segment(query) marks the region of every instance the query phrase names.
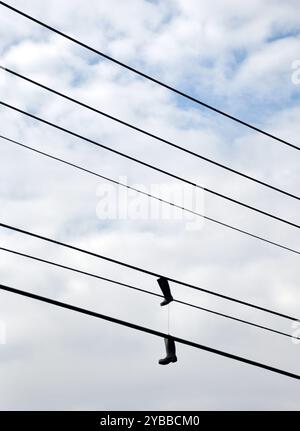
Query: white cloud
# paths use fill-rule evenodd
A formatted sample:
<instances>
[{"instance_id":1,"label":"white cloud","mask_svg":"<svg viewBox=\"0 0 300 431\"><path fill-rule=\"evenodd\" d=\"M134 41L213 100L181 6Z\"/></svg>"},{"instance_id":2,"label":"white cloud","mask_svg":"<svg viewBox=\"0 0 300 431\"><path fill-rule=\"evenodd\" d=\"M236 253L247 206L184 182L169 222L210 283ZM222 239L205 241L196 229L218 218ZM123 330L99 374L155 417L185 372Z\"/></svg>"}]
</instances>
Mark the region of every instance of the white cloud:
<instances>
[{"instance_id":1,"label":"white cloud","mask_svg":"<svg viewBox=\"0 0 300 431\"><path fill-rule=\"evenodd\" d=\"M250 120L260 121L258 125L297 144L299 133L299 88L291 83L291 61L299 57L298 41L299 17L296 1L257 1L241 5L237 2L178 0L155 2L131 0L103 2L57 1L43 3L33 0L24 2L10 0L12 4L96 47L208 101ZM299 404L299 389L292 380L178 345L179 362L174 367L160 368L156 362L164 352L161 340L1 292L0 318L7 322L9 344L0 347L2 391L0 397L0 409L296 409ZM114 258L299 317L298 257L210 223L197 233L186 231L183 223L114 221L100 222L96 215L98 179L59 164L0 140L1 221L74 244ZM165 90L97 57L1 7L0 28L0 63L119 117L200 153L297 194L299 165L296 151L252 132L174 96ZM298 203L189 156L7 75L0 81L1 99L112 147L211 188L292 220L297 220ZM167 320L166 311L159 308L159 298L144 295L103 282L1 253L1 282L164 331ZM180 336L297 373L300 348L287 339L173 304L171 312L172 331ZM126 175L131 183L148 185L169 181L166 177L1 107L0 114L0 133L113 178ZM156 279L1 229L1 242L4 246L60 262L157 292ZM213 197L207 196L205 206L208 215L298 249L297 231ZM288 332L292 328L284 321L174 285L172 289L176 297Z\"/></svg>"}]
</instances>

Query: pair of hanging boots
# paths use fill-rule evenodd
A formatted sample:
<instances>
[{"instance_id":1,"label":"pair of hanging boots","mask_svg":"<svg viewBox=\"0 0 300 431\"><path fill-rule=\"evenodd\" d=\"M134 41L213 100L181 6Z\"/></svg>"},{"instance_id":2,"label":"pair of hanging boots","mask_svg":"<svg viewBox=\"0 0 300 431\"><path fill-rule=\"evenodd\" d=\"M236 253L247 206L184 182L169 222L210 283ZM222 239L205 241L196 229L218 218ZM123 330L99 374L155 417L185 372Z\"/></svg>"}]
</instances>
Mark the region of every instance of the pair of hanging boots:
<instances>
[{"instance_id":1,"label":"pair of hanging boots","mask_svg":"<svg viewBox=\"0 0 300 431\"><path fill-rule=\"evenodd\" d=\"M159 360L159 364L164 365L168 365L168 364L177 362L176 351L176 349L174 340L171 336L169 337L164 339L166 351L166 357L162 359ZM164 300L162 301L160 305L163 306L168 305L171 301L172 303L173 299L168 281L165 277L161 277L157 280L159 285L164 296Z\"/></svg>"}]
</instances>

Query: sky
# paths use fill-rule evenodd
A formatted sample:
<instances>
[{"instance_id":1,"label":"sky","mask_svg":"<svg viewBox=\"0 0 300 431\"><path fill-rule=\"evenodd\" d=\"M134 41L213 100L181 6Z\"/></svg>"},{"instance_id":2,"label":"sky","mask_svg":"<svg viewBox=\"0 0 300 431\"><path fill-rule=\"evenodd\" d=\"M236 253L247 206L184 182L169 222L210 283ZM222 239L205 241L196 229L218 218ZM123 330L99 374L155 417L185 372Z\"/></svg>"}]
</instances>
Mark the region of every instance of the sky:
<instances>
[{"instance_id":1,"label":"sky","mask_svg":"<svg viewBox=\"0 0 300 431\"><path fill-rule=\"evenodd\" d=\"M211 1L193 0L116 0L106 1L52 0L47 2L10 0L10 4L101 51L197 98L299 146L300 124L300 6L296 0ZM6 342L0 345L0 410L299 410L300 390L299 381L186 346L177 345L178 363L164 367L157 364L165 353L162 339L5 292L0 292L0 323L6 330ZM293 316L300 318L299 264L297 255L209 222L175 213L166 216L148 217L150 202L143 195L122 195L119 187L108 186L106 181L57 162L0 139L0 222L56 239L161 274ZM172 93L0 6L0 64L186 148L297 195L299 166L297 150L257 133ZM110 147L201 185L296 223L300 207L296 200L242 178L121 125L15 77L0 69L1 100ZM120 179L145 191L156 190L160 197L168 197L173 189L179 206L184 193L188 205L196 205L205 215L299 250L299 234L295 228L264 216L192 187L1 106L0 111L0 134L114 179ZM164 332L168 331L168 310L159 306L160 299L99 280L0 251L1 283L82 307ZM299 374L300 345L295 340L174 303L169 306L170 334ZM1 246L71 266L157 293L159 289L155 278L98 259L1 228ZM296 329L289 321L171 283L174 298L293 334ZM129 208L127 216L117 216L125 207Z\"/></svg>"}]
</instances>

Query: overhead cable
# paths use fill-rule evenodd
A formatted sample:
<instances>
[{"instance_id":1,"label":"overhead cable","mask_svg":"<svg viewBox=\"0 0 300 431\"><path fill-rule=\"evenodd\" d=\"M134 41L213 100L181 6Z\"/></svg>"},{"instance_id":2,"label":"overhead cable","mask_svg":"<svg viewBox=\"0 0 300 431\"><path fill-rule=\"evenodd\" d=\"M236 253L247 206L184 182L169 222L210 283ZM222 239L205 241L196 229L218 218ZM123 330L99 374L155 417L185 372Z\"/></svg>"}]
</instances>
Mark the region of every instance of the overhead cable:
<instances>
[{"instance_id":1,"label":"overhead cable","mask_svg":"<svg viewBox=\"0 0 300 431\"><path fill-rule=\"evenodd\" d=\"M0 0L0 5L1 5L26 18L38 24L80 46L132 72L154 83L159 85L172 92L191 101L217 113L257 132L281 143L300 151L300 147L261 129L221 110L192 96L169 85L133 67L128 65L121 61L116 59L109 55L84 43L77 39L57 29L10 5Z\"/></svg>"},{"instance_id":2,"label":"overhead cable","mask_svg":"<svg viewBox=\"0 0 300 431\"><path fill-rule=\"evenodd\" d=\"M300 252L294 249L262 237L221 221L187 208L176 204L154 195L146 192L137 188L113 179L103 175L95 172L83 167L47 153L36 149L32 147L19 142L2 135L0 135L0 139L10 142L35 153L49 158L79 170L105 180L114 184L134 191L142 195L146 196L150 198L179 209L191 214L198 216L204 219L214 223L246 235L264 242L270 244L285 250L296 254L300 254Z\"/></svg>"},{"instance_id":3,"label":"overhead cable","mask_svg":"<svg viewBox=\"0 0 300 431\"><path fill-rule=\"evenodd\" d=\"M107 321L130 328L135 330L153 335L162 338L169 338L170 335L158 331L109 316L105 315L69 304L38 295L1 284L0 285L0 289L15 294L46 303L65 309ZM296 374L280 369L258 362L226 352L210 347L196 343L192 341L176 337L172 335L172 338L175 342L195 348L203 350L220 356L228 358L276 373L295 379L300 380L300 376Z\"/></svg>"},{"instance_id":4,"label":"overhead cable","mask_svg":"<svg viewBox=\"0 0 300 431\"><path fill-rule=\"evenodd\" d=\"M300 201L300 197L292 193L286 191L261 180L225 165L179 145L172 142L159 136L127 122L107 113L80 101L41 83L34 80L8 68L1 67L2 69L11 74L28 82L46 90L78 105L88 109L118 123L126 126L132 129L152 138L200 159L219 167L232 173L240 176L270 189Z\"/></svg>"},{"instance_id":5,"label":"overhead cable","mask_svg":"<svg viewBox=\"0 0 300 431\"><path fill-rule=\"evenodd\" d=\"M87 255L95 257L106 261L115 264L152 276L157 277L162 277L167 279L171 282L209 294L214 296L259 310L265 312L294 321L299 321L300 319L263 307L244 301L235 298L213 291L170 277L148 270L142 268L125 262L84 249L47 237L10 225L2 223L0 223L0 227L23 234L38 239L54 244L62 246L69 249L83 253Z\"/></svg>"},{"instance_id":6,"label":"overhead cable","mask_svg":"<svg viewBox=\"0 0 300 431\"><path fill-rule=\"evenodd\" d=\"M298 229L300 228L298 224L275 215L250 205L216 191L200 185L194 182L169 172L154 165L143 161L137 158L124 153L88 138L75 132L53 123L49 121L20 109L4 102L0 100L0 104L6 107L50 126L56 129L64 132L70 135L90 143L96 146L109 151L120 156L139 164L185 183L200 189L208 193L226 200L236 205L238 205L256 212L273 219Z\"/></svg>"},{"instance_id":7,"label":"overhead cable","mask_svg":"<svg viewBox=\"0 0 300 431\"><path fill-rule=\"evenodd\" d=\"M150 291L116 280L85 271L72 267L68 266L32 255L18 251L2 247L0 247L0 251L4 251L9 253L43 263L83 275L98 279L106 282L114 284L134 290L140 292L157 297L162 298L163 296L154 292ZM195 304L179 300L173 298L172 300L177 303L186 306L203 311L222 317L235 321L255 327L280 335L295 339L300 339L300 338L284 332L248 321L241 319L203 307L199 306Z\"/></svg>"}]
</instances>

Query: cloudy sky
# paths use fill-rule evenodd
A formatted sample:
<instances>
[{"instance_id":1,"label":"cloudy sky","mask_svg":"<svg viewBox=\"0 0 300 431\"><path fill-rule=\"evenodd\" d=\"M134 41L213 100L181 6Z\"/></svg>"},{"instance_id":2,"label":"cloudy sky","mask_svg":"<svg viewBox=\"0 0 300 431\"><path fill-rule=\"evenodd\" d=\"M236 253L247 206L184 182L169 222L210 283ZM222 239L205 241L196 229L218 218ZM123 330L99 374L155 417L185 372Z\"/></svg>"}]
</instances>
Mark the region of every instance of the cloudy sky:
<instances>
[{"instance_id":1,"label":"cloudy sky","mask_svg":"<svg viewBox=\"0 0 300 431\"><path fill-rule=\"evenodd\" d=\"M300 57L300 14L297 0L271 1L133 0L50 0L46 2L10 0L11 4L96 48L202 100L258 126L299 146L300 85L295 68ZM87 409L93 410L202 409L299 409L300 389L298 381L185 346L177 345L178 362L164 368L156 362L165 355L163 340L155 337L1 291L0 318L7 331L6 344L0 345L0 409ZM131 217L116 219L101 217L103 192L108 192L109 202L118 207L119 188L108 189L105 181L40 156L0 139L0 177L1 221L219 292L294 316L300 317L299 256L208 222L194 230L187 228L187 219ZM52 33L0 6L0 60L1 64L176 143L298 195L299 155L297 151L232 122L183 99ZM129 129L1 71L0 76L1 100L42 117L106 145L249 204L296 222L300 210L297 201L220 169ZM1 283L70 303L165 332L169 314L159 306L160 299L9 254L2 251L0 255ZM0 106L0 134L117 180L122 176L129 183L149 191L154 184L166 192L174 187L181 191L184 184ZM170 311L171 333L207 345L299 374L300 345L292 343L291 339L173 303ZM0 229L2 246L45 258L159 293L155 278L22 235ZM299 235L296 229L205 193L203 209L207 215L299 250ZM290 322L175 285L172 294L177 298L290 333L294 331ZM133 208L148 208L144 197L128 196Z\"/></svg>"}]
</instances>

